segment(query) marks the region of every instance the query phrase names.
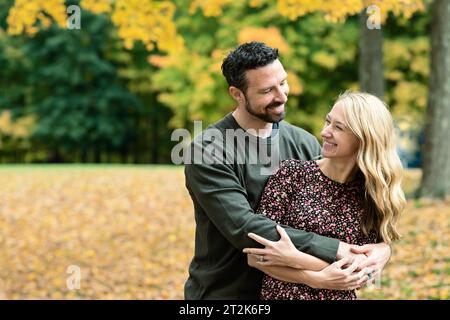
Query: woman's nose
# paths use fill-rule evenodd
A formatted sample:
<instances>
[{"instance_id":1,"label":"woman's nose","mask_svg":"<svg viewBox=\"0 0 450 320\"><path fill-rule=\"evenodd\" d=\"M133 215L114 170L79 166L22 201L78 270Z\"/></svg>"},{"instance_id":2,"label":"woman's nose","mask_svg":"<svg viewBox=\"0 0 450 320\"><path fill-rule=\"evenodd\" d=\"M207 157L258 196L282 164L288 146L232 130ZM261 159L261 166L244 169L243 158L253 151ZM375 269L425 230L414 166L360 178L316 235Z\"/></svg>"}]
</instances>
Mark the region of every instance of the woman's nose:
<instances>
[{"instance_id":1,"label":"woman's nose","mask_svg":"<svg viewBox=\"0 0 450 320\"><path fill-rule=\"evenodd\" d=\"M323 130L321 132L321 137L324 137L329 138L331 136L331 132L329 131L328 126L325 126Z\"/></svg>"}]
</instances>

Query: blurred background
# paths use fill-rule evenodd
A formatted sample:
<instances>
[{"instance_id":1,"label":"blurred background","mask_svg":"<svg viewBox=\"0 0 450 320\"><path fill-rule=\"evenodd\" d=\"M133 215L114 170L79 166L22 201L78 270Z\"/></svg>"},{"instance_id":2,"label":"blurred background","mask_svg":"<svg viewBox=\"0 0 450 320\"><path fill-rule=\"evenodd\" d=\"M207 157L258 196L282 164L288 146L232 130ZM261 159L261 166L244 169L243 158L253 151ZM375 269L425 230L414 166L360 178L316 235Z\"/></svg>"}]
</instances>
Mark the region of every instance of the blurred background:
<instances>
[{"instance_id":1,"label":"blurred background","mask_svg":"<svg viewBox=\"0 0 450 320\"><path fill-rule=\"evenodd\" d=\"M350 89L367 91L384 98L394 116L398 133L398 151L406 170L404 188L409 200L407 209L400 223L403 239L393 245L393 255L378 287L360 290L362 299L448 299L450 286L450 250L448 244L450 229L450 22L450 0L345 0L244 0L240 1L222 0L97 0L0 0L0 299L181 299L188 266L193 253L194 227L193 208L184 184L183 167L171 165L171 150L178 141L171 141L172 130L179 128L193 129L193 121L202 121L203 128L235 109L220 68L224 55L239 44L250 41L261 41L278 48L289 78L290 92L286 120L319 136L324 117L340 92Z\"/></svg>"}]
</instances>

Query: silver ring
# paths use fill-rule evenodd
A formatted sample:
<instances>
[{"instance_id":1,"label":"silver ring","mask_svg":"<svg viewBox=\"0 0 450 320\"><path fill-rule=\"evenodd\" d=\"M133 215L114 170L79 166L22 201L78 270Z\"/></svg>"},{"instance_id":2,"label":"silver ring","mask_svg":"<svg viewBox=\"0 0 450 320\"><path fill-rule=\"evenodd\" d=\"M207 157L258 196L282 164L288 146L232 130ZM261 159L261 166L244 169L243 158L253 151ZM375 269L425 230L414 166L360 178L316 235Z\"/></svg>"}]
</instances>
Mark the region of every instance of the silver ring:
<instances>
[{"instance_id":1,"label":"silver ring","mask_svg":"<svg viewBox=\"0 0 450 320\"><path fill-rule=\"evenodd\" d=\"M263 256L260 256L260 262L264 262L265 260Z\"/></svg>"}]
</instances>

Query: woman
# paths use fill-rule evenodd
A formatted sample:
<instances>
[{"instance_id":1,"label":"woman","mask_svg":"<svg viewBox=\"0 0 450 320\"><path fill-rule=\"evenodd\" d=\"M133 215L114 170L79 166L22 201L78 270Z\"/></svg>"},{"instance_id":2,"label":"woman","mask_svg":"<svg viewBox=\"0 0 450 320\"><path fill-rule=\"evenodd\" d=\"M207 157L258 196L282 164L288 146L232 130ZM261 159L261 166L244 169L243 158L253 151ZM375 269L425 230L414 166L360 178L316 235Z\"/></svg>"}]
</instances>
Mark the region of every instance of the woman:
<instances>
[{"instance_id":1,"label":"woman","mask_svg":"<svg viewBox=\"0 0 450 320\"><path fill-rule=\"evenodd\" d=\"M400 160L396 153L393 120L387 108L381 100L371 94L346 92L340 96L327 116L321 135L323 139L322 152L323 159L316 161L289 160L282 162L279 170L270 178L260 201L258 212L269 217L278 223L330 237L349 243L361 245L383 241L387 243L400 238L396 226L399 217L405 205L405 198L400 186L402 169ZM283 228L276 226L281 235L279 249L276 253L268 249L244 249L244 253L249 253L249 264L266 273L263 279L261 299L356 299L355 289L367 281L375 270L358 270L358 261L342 260L330 265L316 258L296 250ZM248 235L255 240L265 245L270 241L253 234ZM338 270L346 277L344 282L338 280Z\"/></svg>"}]
</instances>

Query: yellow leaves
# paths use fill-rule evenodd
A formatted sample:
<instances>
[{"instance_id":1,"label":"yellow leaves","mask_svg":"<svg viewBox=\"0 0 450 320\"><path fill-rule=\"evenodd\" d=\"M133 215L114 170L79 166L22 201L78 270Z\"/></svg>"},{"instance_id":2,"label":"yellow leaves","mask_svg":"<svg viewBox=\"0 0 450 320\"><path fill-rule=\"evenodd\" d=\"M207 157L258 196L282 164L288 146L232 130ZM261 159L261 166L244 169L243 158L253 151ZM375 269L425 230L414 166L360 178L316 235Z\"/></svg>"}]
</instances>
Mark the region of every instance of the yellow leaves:
<instances>
[{"instance_id":1,"label":"yellow leaves","mask_svg":"<svg viewBox=\"0 0 450 320\"><path fill-rule=\"evenodd\" d=\"M287 17L292 20L294 20L309 13L316 12L323 12L328 20L335 21L344 19L349 15L359 12L362 8L362 4L360 0L342 0L338 1L320 0L313 1L311 0L278 0L278 10L280 14Z\"/></svg>"},{"instance_id":2,"label":"yellow leaves","mask_svg":"<svg viewBox=\"0 0 450 320\"><path fill-rule=\"evenodd\" d=\"M11 114L9 110L4 110L0 115L0 132L5 133L9 133L11 129Z\"/></svg>"},{"instance_id":3,"label":"yellow leaves","mask_svg":"<svg viewBox=\"0 0 450 320\"><path fill-rule=\"evenodd\" d=\"M411 54L407 47L400 41L385 41L383 51L384 49L385 62L388 67L392 67L396 65L401 65L409 62L411 58Z\"/></svg>"},{"instance_id":4,"label":"yellow leaves","mask_svg":"<svg viewBox=\"0 0 450 320\"><path fill-rule=\"evenodd\" d=\"M216 17L221 15L222 13L222 8L228 4L233 2L233 0L192 0L191 4L190 5L189 11L192 15L196 10L200 8L203 12L204 15L208 17Z\"/></svg>"},{"instance_id":5,"label":"yellow leaves","mask_svg":"<svg viewBox=\"0 0 450 320\"><path fill-rule=\"evenodd\" d=\"M288 44L283 37L280 32L276 27L261 28L253 27L246 27L239 32L238 38L238 42L241 43L256 41L263 42L272 47L278 48L281 53L289 53L290 49Z\"/></svg>"},{"instance_id":6,"label":"yellow leaves","mask_svg":"<svg viewBox=\"0 0 450 320\"><path fill-rule=\"evenodd\" d=\"M312 61L318 65L319 65L329 70L333 70L337 67L338 61L335 55L329 54L328 52L324 51L319 51L312 55Z\"/></svg>"},{"instance_id":7,"label":"yellow leaves","mask_svg":"<svg viewBox=\"0 0 450 320\"><path fill-rule=\"evenodd\" d=\"M334 22L343 22L348 16L356 14L372 5L376 5L380 10L380 20L385 21L388 12L391 11L396 15L402 15L409 19L415 11L423 11L425 7L423 3L427 0L406 0L402 1L394 0L373 0L369 1L363 0L278 0L278 10L280 14L294 20L309 13L316 12L320 12L324 14L325 19ZM373 13L367 18L374 19Z\"/></svg>"},{"instance_id":8,"label":"yellow leaves","mask_svg":"<svg viewBox=\"0 0 450 320\"><path fill-rule=\"evenodd\" d=\"M249 6L253 8L261 7L260 6L264 3L262 2L266 2L263 0L250 0L249 2Z\"/></svg>"},{"instance_id":9,"label":"yellow leaves","mask_svg":"<svg viewBox=\"0 0 450 320\"><path fill-rule=\"evenodd\" d=\"M192 204L184 185L183 168L120 168L96 167L91 169L57 167L49 169L25 169L14 171L2 168L0 176L0 297L6 299L59 299L182 299L189 263L193 253L195 227ZM448 280L450 256L449 248L450 232L450 201L445 202L409 202L407 210L400 221L400 231L404 236L400 241L394 244L392 256L382 276L380 289L364 289L358 293L362 299L448 299L450 284ZM80 289L70 291L67 287L67 268L72 265L79 266L81 271ZM406 184L416 185L421 176L416 171L407 173Z\"/></svg>"},{"instance_id":10,"label":"yellow leaves","mask_svg":"<svg viewBox=\"0 0 450 320\"><path fill-rule=\"evenodd\" d=\"M399 117L411 115L411 112L416 108L423 110L426 108L427 98L427 87L421 83L417 82L401 81L395 87L393 91L393 98L395 99L395 103L393 107L394 116Z\"/></svg>"},{"instance_id":11,"label":"yellow leaves","mask_svg":"<svg viewBox=\"0 0 450 320\"><path fill-rule=\"evenodd\" d=\"M292 71L287 71L288 77L289 91L290 95L299 95L302 93L303 93L304 88L300 80L295 73L291 72Z\"/></svg>"},{"instance_id":12,"label":"yellow leaves","mask_svg":"<svg viewBox=\"0 0 450 320\"><path fill-rule=\"evenodd\" d=\"M13 7L10 10L7 19L8 28L7 32L11 35L18 35L24 33L30 36L34 35L38 30L36 24L37 20L41 22L44 28L48 28L52 21L49 17L55 21L60 27L65 27L66 23L66 8L63 0L16 0Z\"/></svg>"},{"instance_id":13,"label":"yellow leaves","mask_svg":"<svg viewBox=\"0 0 450 320\"><path fill-rule=\"evenodd\" d=\"M111 0L81 0L80 5L85 9L91 11L91 12L96 14L105 13L109 13L112 11Z\"/></svg>"},{"instance_id":14,"label":"yellow leaves","mask_svg":"<svg viewBox=\"0 0 450 320\"><path fill-rule=\"evenodd\" d=\"M425 2L430 2L426 0L403 0L401 1L388 1L388 5L387 6L394 14L398 16L401 15L408 19L416 12L423 11L425 10ZM382 0L377 1L382 3L383 5Z\"/></svg>"},{"instance_id":15,"label":"yellow leaves","mask_svg":"<svg viewBox=\"0 0 450 320\"><path fill-rule=\"evenodd\" d=\"M97 14L102 13L111 13L113 22L117 25L119 36L124 40L124 45L127 49L131 49L136 41L142 41L149 51L154 49L156 44L159 50L167 52L175 52L184 46L183 39L177 34L173 17L175 10L175 5L169 1L160 1L118 0L113 2L109 0L82 0L81 3L82 8ZM36 22L40 21L43 28L48 28L53 20L56 21L61 28L65 27L67 18L65 0L16 0L14 5L11 9L7 18L8 26L8 33L12 35L16 35L24 33L28 35L33 35L39 30Z\"/></svg>"},{"instance_id":16,"label":"yellow leaves","mask_svg":"<svg viewBox=\"0 0 450 320\"><path fill-rule=\"evenodd\" d=\"M417 73L423 75L421 76L427 77L429 74L429 58L425 56L418 56L413 59L411 63L411 70Z\"/></svg>"},{"instance_id":17,"label":"yellow leaves","mask_svg":"<svg viewBox=\"0 0 450 320\"><path fill-rule=\"evenodd\" d=\"M61 169L57 168L11 171L0 168L0 266L1 296L5 298L40 299L181 299L189 263L193 253L194 223L192 204L185 188L183 172L179 169L118 168L112 169L101 167L90 169ZM81 272L80 289L68 290L67 279L71 276L66 269L73 265L79 267Z\"/></svg>"},{"instance_id":18,"label":"yellow leaves","mask_svg":"<svg viewBox=\"0 0 450 320\"><path fill-rule=\"evenodd\" d=\"M447 299L450 286L448 275L450 271L450 251L449 247L450 233L450 199L444 202L432 202L410 201L406 210L399 222L400 232L403 236L401 240L393 244L392 256L381 278L381 286L378 291L362 290L361 297L368 299ZM406 178L407 184L417 184L420 175L410 176L409 171Z\"/></svg>"},{"instance_id":19,"label":"yellow leaves","mask_svg":"<svg viewBox=\"0 0 450 320\"><path fill-rule=\"evenodd\" d=\"M385 78L394 81L398 81L403 79L404 75L403 73L397 70L386 70L385 73Z\"/></svg>"},{"instance_id":20,"label":"yellow leaves","mask_svg":"<svg viewBox=\"0 0 450 320\"><path fill-rule=\"evenodd\" d=\"M0 148L1 146L1 140L3 136L8 136L13 138L13 140L17 139L21 139L29 137L32 133L34 129L35 120L33 116L26 116L13 120L11 114L9 110L3 110L0 114Z\"/></svg>"},{"instance_id":21,"label":"yellow leaves","mask_svg":"<svg viewBox=\"0 0 450 320\"><path fill-rule=\"evenodd\" d=\"M175 10L175 5L168 1L161 1L116 0L115 8L112 17L112 21L117 25L119 36L123 39L125 47L130 50L133 46L135 41L142 41L149 51L154 49L156 43L159 50L169 52L174 52L182 48L184 44L182 39L176 32L176 28L173 21L173 17Z\"/></svg>"},{"instance_id":22,"label":"yellow leaves","mask_svg":"<svg viewBox=\"0 0 450 320\"><path fill-rule=\"evenodd\" d=\"M218 74L216 75L221 75L221 66L223 62L223 59L226 57L228 50L216 49L212 51L211 55L212 63L209 69L212 72Z\"/></svg>"}]
</instances>

